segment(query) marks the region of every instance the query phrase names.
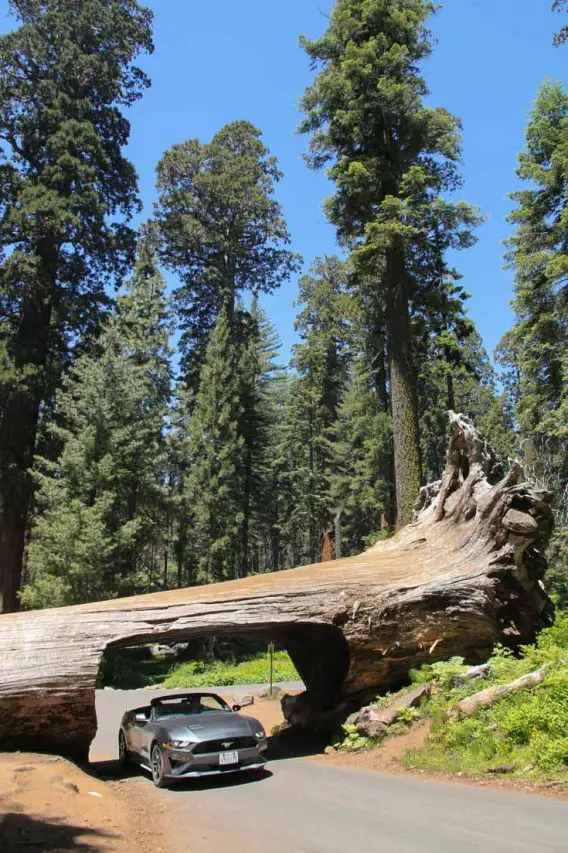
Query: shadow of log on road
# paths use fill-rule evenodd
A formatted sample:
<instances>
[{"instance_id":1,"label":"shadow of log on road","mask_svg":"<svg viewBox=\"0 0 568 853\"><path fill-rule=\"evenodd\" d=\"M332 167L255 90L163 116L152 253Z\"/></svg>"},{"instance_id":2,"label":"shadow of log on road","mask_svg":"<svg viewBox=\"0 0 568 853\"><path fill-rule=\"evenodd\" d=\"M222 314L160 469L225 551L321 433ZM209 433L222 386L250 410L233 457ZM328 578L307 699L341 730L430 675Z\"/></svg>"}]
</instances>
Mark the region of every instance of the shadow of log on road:
<instances>
[{"instance_id":1,"label":"shadow of log on road","mask_svg":"<svg viewBox=\"0 0 568 853\"><path fill-rule=\"evenodd\" d=\"M268 748L266 757L270 761L279 761L287 759L304 757L322 754L330 742L330 735L316 734L307 730L292 727L283 730L271 736L268 740Z\"/></svg>"},{"instance_id":2,"label":"shadow of log on road","mask_svg":"<svg viewBox=\"0 0 568 853\"><path fill-rule=\"evenodd\" d=\"M97 842L98 837L102 840L116 839L120 837L113 833L80 826L69 825L64 822L48 821L25 814L15 813L8 813L0 817L0 850L4 853L19 853L24 850L32 849L46 851L52 850L61 853L71 853L75 851L85 851L85 853L92 853L106 849Z\"/></svg>"}]
</instances>

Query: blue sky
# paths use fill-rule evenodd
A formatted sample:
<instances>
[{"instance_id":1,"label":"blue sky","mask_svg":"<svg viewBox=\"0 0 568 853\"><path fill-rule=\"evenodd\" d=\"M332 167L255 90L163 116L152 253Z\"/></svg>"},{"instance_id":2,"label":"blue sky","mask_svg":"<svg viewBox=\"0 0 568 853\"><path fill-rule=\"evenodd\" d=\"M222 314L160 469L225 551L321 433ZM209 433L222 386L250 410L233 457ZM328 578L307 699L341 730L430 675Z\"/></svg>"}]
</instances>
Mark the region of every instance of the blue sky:
<instances>
[{"instance_id":1,"label":"blue sky","mask_svg":"<svg viewBox=\"0 0 568 853\"><path fill-rule=\"evenodd\" d=\"M173 144L196 136L205 141L227 122L242 118L253 122L263 131L265 142L278 159L285 175L278 192L293 239L294 249L303 255L306 269L316 256L337 252L333 230L326 222L320 206L330 187L323 176L309 171L301 158L307 141L294 135L298 123L297 100L312 78L306 57L298 46L299 33L314 37L324 31L333 0L286 0L285 4L264 0L208 0L149 0L155 12L155 54L141 61L153 80L152 88L131 112L132 136L128 154L137 167L146 214L150 214L154 193L154 168L162 153ZM566 81L568 50L552 48L552 33L560 26L560 18L551 14L549 0L449 0L431 23L440 43L424 70L432 92L431 102L448 108L462 119L464 127L463 197L480 206L490 221L481 228L477 246L454 259L472 296L469 310L491 352L510 324L511 275L502 271L502 241L507 235L508 193L516 187L515 158L521 148L529 111L541 82L548 77ZM295 280L263 302L280 334L285 359L294 340ZM8 29L7 0L0 0L0 29Z\"/></svg>"}]
</instances>

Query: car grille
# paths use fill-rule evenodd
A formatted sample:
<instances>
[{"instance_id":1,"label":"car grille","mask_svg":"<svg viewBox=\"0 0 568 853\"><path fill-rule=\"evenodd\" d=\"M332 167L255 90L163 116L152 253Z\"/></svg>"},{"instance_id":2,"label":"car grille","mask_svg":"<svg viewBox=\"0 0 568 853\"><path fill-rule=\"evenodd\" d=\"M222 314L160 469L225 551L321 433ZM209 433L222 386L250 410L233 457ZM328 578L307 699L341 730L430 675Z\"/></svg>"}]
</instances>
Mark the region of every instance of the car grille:
<instances>
[{"instance_id":1,"label":"car grille","mask_svg":"<svg viewBox=\"0 0 568 853\"><path fill-rule=\"evenodd\" d=\"M233 738L229 737L222 739L206 741L197 744L193 749L193 754L196 755L209 753L213 753L251 748L256 746L258 741L253 737L237 737Z\"/></svg>"}]
</instances>

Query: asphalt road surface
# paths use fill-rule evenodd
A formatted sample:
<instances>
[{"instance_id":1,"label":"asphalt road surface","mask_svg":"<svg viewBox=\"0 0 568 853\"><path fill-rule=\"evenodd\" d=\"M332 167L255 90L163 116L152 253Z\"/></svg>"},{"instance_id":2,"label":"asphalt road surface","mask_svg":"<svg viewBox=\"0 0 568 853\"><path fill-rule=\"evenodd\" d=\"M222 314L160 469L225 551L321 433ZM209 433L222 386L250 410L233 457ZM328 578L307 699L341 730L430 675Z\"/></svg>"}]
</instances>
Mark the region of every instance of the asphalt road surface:
<instances>
[{"instance_id":1,"label":"asphalt road surface","mask_svg":"<svg viewBox=\"0 0 568 853\"><path fill-rule=\"evenodd\" d=\"M253 780L243 776L184 783L182 787L166 790L152 789L157 808L163 807L172 831L168 840L176 853L217 853L223 849L235 853L474 853L568 853L568 802L457 784L444 784L403 776L382 776L373 772L325 766L301 757L271 762L265 777ZM110 717L107 712L113 701L98 697L100 727L99 744L103 744Z\"/></svg>"}]
</instances>

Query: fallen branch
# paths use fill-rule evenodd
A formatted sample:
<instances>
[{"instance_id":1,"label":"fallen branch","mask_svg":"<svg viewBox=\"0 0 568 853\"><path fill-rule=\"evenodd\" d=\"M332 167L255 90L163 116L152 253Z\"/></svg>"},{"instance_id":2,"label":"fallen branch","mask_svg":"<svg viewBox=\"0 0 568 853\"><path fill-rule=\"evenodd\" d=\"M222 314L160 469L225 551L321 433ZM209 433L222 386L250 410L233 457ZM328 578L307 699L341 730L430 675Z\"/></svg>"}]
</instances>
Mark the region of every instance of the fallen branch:
<instances>
[{"instance_id":1,"label":"fallen branch","mask_svg":"<svg viewBox=\"0 0 568 853\"><path fill-rule=\"evenodd\" d=\"M550 665L546 665L535 671L523 676L508 684L492 686L461 701L448 710L447 715L449 719L460 720L473 716L480 710L491 706L500 700L520 691L536 688L543 680Z\"/></svg>"}]
</instances>

